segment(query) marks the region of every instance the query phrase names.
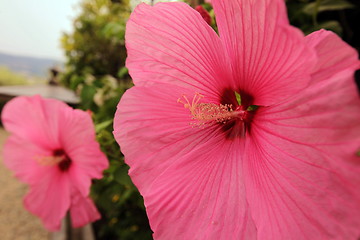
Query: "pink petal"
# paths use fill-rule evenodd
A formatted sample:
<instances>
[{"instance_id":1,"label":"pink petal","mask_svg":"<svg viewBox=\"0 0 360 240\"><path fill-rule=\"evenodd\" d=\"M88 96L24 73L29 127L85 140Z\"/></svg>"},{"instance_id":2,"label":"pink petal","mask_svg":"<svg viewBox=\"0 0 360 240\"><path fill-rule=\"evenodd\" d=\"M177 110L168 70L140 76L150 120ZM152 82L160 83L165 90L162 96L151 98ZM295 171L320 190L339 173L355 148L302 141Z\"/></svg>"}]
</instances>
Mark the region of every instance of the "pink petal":
<instances>
[{"instance_id":1,"label":"pink petal","mask_svg":"<svg viewBox=\"0 0 360 240\"><path fill-rule=\"evenodd\" d=\"M56 100L50 99L45 100L38 96L34 96L32 97L18 97L8 102L4 107L2 114L2 121L6 130L27 140L45 149L57 149L60 145L58 140L59 124L59 118L64 108L69 108L66 104Z\"/></svg>"},{"instance_id":2,"label":"pink petal","mask_svg":"<svg viewBox=\"0 0 360 240\"><path fill-rule=\"evenodd\" d=\"M99 144L96 140L94 125L91 118L88 113L84 112L84 111L68 108L63 111L60 123L60 127L67 130L59 132L59 138L64 150L73 162L71 168L70 175L74 184L83 195L84 196L88 196L92 178L96 178L98 179L102 178L102 172L108 167L109 163L104 153L101 152Z\"/></svg>"},{"instance_id":3,"label":"pink petal","mask_svg":"<svg viewBox=\"0 0 360 240\"><path fill-rule=\"evenodd\" d=\"M200 128L190 127L191 117L188 109L184 108L183 104L177 103L177 99L183 94L189 96L193 96L194 92L190 90L172 85L166 84L158 84L156 88L150 87L141 87L137 86L132 88L125 93L120 101L114 120L114 134L115 138L121 147L122 152L124 153L126 162L131 166L130 173L133 177L133 181L142 192L146 192L149 186L158 175L171 164L171 161L188 152L199 143L198 135L202 132ZM161 160L168 159L168 161Z\"/></svg>"},{"instance_id":4,"label":"pink petal","mask_svg":"<svg viewBox=\"0 0 360 240\"><path fill-rule=\"evenodd\" d=\"M62 144L65 151L69 153L78 149L86 149L86 145L91 143L92 144L95 140L95 130L93 122L90 115L88 113L81 110L75 109L68 107L62 111L61 119L59 124L62 129L66 129L66 131L59 132L59 139Z\"/></svg>"},{"instance_id":5,"label":"pink petal","mask_svg":"<svg viewBox=\"0 0 360 240\"><path fill-rule=\"evenodd\" d=\"M323 30L319 30L305 37L308 45L316 50L319 60L314 70L312 84L322 80L326 79L339 72L347 68L360 68L360 63L358 59L358 54L355 49L351 47L343 41L337 35L330 31Z\"/></svg>"},{"instance_id":6,"label":"pink petal","mask_svg":"<svg viewBox=\"0 0 360 240\"><path fill-rule=\"evenodd\" d=\"M199 13L184 3L158 3L154 7L144 4L139 4L132 14L127 24L126 39L126 46L128 51L127 66L134 81L135 85L150 85L156 83L170 83L179 86L186 86L209 95L220 95L223 88L229 88L232 82L228 60L219 38L209 25L204 21Z\"/></svg>"},{"instance_id":7,"label":"pink petal","mask_svg":"<svg viewBox=\"0 0 360 240\"><path fill-rule=\"evenodd\" d=\"M82 153L73 155L76 157L70 157L73 161L70 169L69 170L69 177L75 189L81 193L84 197L89 195L93 177L94 178L99 179L103 177L103 171L108 167L108 161L106 157L95 152L95 155L90 155L92 151L89 151L88 155ZM102 160L104 164L101 164Z\"/></svg>"},{"instance_id":8,"label":"pink petal","mask_svg":"<svg viewBox=\"0 0 360 240\"><path fill-rule=\"evenodd\" d=\"M170 85L160 84L156 88L137 86L127 91L121 100L116 113L114 124L114 135L125 155L125 160L130 166L130 175L144 197L150 222L155 239L237 239L252 237L257 234L244 196L244 187L242 179L241 153L240 142L226 142L223 133L216 126L203 128L190 125L191 119L189 111L181 104L176 102L176 96L193 94L191 91Z\"/></svg>"},{"instance_id":9,"label":"pink petal","mask_svg":"<svg viewBox=\"0 0 360 240\"><path fill-rule=\"evenodd\" d=\"M244 161L244 172L247 197L258 232L258 239L293 239L295 235L300 239L357 239L360 234L360 193L359 189L360 181L360 165L356 153L360 146L360 104L358 94L353 79L353 69L350 68L336 74L332 78L317 82L287 103L261 110L257 113L251 131Z\"/></svg>"},{"instance_id":10,"label":"pink petal","mask_svg":"<svg viewBox=\"0 0 360 240\"><path fill-rule=\"evenodd\" d=\"M15 135L11 135L7 140L3 148L3 156L4 162L7 167L14 172L16 177L22 181L29 184L33 184L39 181L39 176L41 176L44 167L40 165L36 160L36 157L49 156L52 152L43 149L31 143L27 140L25 140Z\"/></svg>"},{"instance_id":11,"label":"pink petal","mask_svg":"<svg viewBox=\"0 0 360 240\"><path fill-rule=\"evenodd\" d=\"M191 152L175 160L171 159L172 165L162 171L152 184L150 189L144 196L148 215L154 235L154 239L256 239L256 228L251 216L251 211L245 198L245 188L243 180L241 160L242 150L238 147L241 143L237 141L225 143L223 137L219 136L207 139ZM167 159L159 159L165 161Z\"/></svg>"},{"instance_id":12,"label":"pink petal","mask_svg":"<svg viewBox=\"0 0 360 240\"><path fill-rule=\"evenodd\" d=\"M308 85L310 78L310 74L316 57L312 49L306 46L303 35L300 30L294 28L289 25L285 8L285 4L283 0L214 0L212 2L215 11L220 37L227 49L228 54L231 60L232 71L237 82L237 88L241 91L246 93L254 98L253 104L267 106L274 104L298 92Z\"/></svg>"},{"instance_id":13,"label":"pink petal","mask_svg":"<svg viewBox=\"0 0 360 240\"><path fill-rule=\"evenodd\" d=\"M70 211L72 226L76 228L81 227L89 223L97 220L101 218L100 214L99 213L92 200L88 197L83 197L80 192L74 190L72 196Z\"/></svg>"},{"instance_id":14,"label":"pink petal","mask_svg":"<svg viewBox=\"0 0 360 240\"><path fill-rule=\"evenodd\" d=\"M66 173L60 171L59 168L53 167L48 167L47 171L43 171L42 177L40 181L36 184L30 186L30 190L25 198L24 202L25 208L41 219L47 229L51 231L58 231L61 226L61 221L65 216L67 211L70 207L70 187L69 178Z\"/></svg>"}]
</instances>

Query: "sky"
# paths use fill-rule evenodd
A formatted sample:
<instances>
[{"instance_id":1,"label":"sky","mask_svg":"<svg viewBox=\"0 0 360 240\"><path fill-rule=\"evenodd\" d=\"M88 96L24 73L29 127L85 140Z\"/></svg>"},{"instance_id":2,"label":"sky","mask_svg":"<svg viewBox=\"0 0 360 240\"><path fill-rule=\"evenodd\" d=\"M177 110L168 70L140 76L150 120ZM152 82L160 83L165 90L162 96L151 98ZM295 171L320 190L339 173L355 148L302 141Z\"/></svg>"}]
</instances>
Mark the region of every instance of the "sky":
<instances>
[{"instance_id":1,"label":"sky","mask_svg":"<svg viewBox=\"0 0 360 240\"><path fill-rule=\"evenodd\" d=\"M77 15L79 9L78 6L81 0L0 0L0 52L17 55L21 55L35 57L42 57L60 60L64 60L65 58L60 46L60 39L63 32L72 32L72 21Z\"/></svg>"}]
</instances>

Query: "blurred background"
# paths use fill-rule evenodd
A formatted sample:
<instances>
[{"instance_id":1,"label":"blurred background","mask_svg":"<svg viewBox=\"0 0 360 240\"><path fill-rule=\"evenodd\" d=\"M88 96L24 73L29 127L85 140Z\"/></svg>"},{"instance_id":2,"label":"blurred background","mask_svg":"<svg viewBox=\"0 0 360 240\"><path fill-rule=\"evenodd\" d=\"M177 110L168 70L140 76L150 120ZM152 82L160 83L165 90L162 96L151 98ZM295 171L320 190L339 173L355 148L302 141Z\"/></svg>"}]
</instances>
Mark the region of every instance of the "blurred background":
<instances>
[{"instance_id":1,"label":"blurred background","mask_svg":"<svg viewBox=\"0 0 360 240\"><path fill-rule=\"evenodd\" d=\"M64 0L60 1L40 0L25 1L21 0L0 1L0 107L15 96L39 94L60 99L75 107L91 111L96 127L97 138L110 162L110 169L106 169L104 179L93 181L92 196L102 214L102 219L94 223L92 233L97 240L127 239L144 240L152 238L142 199L127 174L128 168L112 135L112 123L117 104L124 91L133 85L125 65L126 51L124 44L124 37L126 22L132 11L140 2L154 4L160 1L120 0ZM306 34L322 28L332 30L359 51L360 47L360 0L286 0L290 22L299 28ZM0 162L0 184L5 187L0 188L0 231L2 240L16 239L47 239L51 237L41 225L40 221L25 211L22 206L21 200L26 191L26 187L13 178L11 174ZM211 18L211 26L216 30L216 24L211 4L198 0L189 0L188 3L194 8L201 5ZM0 146L8 134L0 128Z\"/></svg>"}]
</instances>

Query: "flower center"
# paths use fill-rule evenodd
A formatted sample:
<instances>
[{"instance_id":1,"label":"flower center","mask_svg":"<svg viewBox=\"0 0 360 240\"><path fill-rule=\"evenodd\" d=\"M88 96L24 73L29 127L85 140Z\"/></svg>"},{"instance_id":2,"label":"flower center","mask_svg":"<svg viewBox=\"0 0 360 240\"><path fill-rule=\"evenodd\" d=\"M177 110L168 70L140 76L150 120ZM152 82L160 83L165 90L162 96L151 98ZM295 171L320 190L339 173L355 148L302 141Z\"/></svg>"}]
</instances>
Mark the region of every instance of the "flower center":
<instances>
[{"instance_id":1,"label":"flower center","mask_svg":"<svg viewBox=\"0 0 360 240\"><path fill-rule=\"evenodd\" d=\"M246 125L248 125L252 118L255 110L259 107L255 105L244 106L246 105L242 104L241 97L239 93L233 91L232 96L228 97L231 103L222 103L218 104L214 103L205 103L201 100L205 97L199 93L195 93L194 97L190 99L185 95L179 98L177 102L183 104L185 108L190 110L191 118L196 121L190 124L200 127L203 127L207 124L216 123L221 124L223 130L232 138L235 136L245 136L245 131Z\"/></svg>"},{"instance_id":2,"label":"flower center","mask_svg":"<svg viewBox=\"0 0 360 240\"><path fill-rule=\"evenodd\" d=\"M42 156L40 157L36 156L35 159L40 165L47 166L52 166L56 165L58 166L60 170L64 172L68 170L72 162L71 160L62 149L57 149L55 150L54 150L52 155L50 156Z\"/></svg>"}]
</instances>

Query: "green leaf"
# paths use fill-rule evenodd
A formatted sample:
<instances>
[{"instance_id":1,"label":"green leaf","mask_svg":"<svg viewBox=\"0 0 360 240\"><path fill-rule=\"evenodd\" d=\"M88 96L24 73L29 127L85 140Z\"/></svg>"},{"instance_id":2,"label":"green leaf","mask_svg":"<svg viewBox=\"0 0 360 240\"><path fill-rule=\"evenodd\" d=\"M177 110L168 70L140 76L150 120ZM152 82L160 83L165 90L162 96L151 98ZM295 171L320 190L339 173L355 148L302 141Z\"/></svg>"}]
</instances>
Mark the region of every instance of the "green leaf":
<instances>
[{"instance_id":1,"label":"green leaf","mask_svg":"<svg viewBox=\"0 0 360 240\"><path fill-rule=\"evenodd\" d=\"M134 189L130 188L126 190L125 191L119 200L120 205L121 204L125 202L125 201L129 199L134 192Z\"/></svg>"},{"instance_id":2,"label":"green leaf","mask_svg":"<svg viewBox=\"0 0 360 240\"><path fill-rule=\"evenodd\" d=\"M342 28L339 22L337 21L325 21L327 22L320 23L318 27L320 28L318 29L326 29L331 30L340 35L342 34Z\"/></svg>"},{"instance_id":3,"label":"green leaf","mask_svg":"<svg viewBox=\"0 0 360 240\"><path fill-rule=\"evenodd\" d=\"M84 82L84 78L74 74L74 75L71 76L70 81L69 87L73 90L77 90L75 89L79 86L78 85Z\"/></svg>"},{"instance_id":4,"label":"green leaf","mask_svg":"<svg viewBox=\"0 0 360 240\"><path fill-rule=\"evenodd\" d=\"M83 89L82 89L80 97L84 108L90 109L90 107L93 101L93 98L96 92L96 88L94 86L90 85L84 85Z\"/></svg>"},{"instance_id":5,"label":"green leaf","mask_svg":"<svg viewBox=\"0 0 360 240\"><path fill-rule=\"evenodd\" d=\"M119 183L125 185L132 186L133 184L128 174L129 167L126 165L124 164L117 168L117 169L114 174L114 179Z\"/></svg>"},{"instance_id":6,"label":"green leaf","mask_svg":"<svg viewBox=\"0 0 360 240\"><path fill-rule=\"evenodd\" d=\"M239 106L241 105L241 98L240 94L235 91L234 94L235 92L236 99Z\"/></svg>"},{"instance_id":7,"label":"green leaf","mask_svg":"<svg viewBox=\"0 0 360 240\"><path fill-rule=\"evenodd\" d=\"M260 107L256 105L250 105L247 109L247 111L254 111L258 109Z\"/></svg>"},{"instance_id":8,"label":"green leaf","mask_svg":"<svg viewBox=\"0 0 360 240\"><path fill-rule=\"evenodd\" d=\"M317 8L316 4L318 4L316 2L310 3L305 6L303 10L303 12L309 15L313 15L315 11L316 7L317 9L316 13L317 12L332 11L348 9L350 8L354 8L354 5L352 4L346 0L323 0L319 2L321 3L320 4Z\"/></svg>"},{"instance_id":9,"label":"green leaf","mask_svg":"<svg viewBox=\"0 0 360 240\"><path fill-rule=\"evenodd\" d=\"M341 36L342 32L342 28L339 22L337 21L326 21L318 24L318 25L305 30L305 34L308 34L312 32L316 31L320 29L325 29L330 30L336 33Z\"/></svg>"},{"instance_id":10,"label":"green leaf","mask_svg":"<svg viewBox=\"0 0 360 240\"><path fill-rule=\"evenodd\" d=\"M124 78L127 73L128 75L128 68L124 67L122 67L118 72L117 76L120 78Z\"/></svg>"},{"instance_id":11,"label":"green leaf","mask_svg":"<svg viewBox=\"0 0 360 240\"><path fill-rule=\"evenodd\" d=\"M104 121L95 125L96 134L97 133L98 133L102 130L106 128L112 124L113 123L113 119L109 119L111 120Z\"/></svg>"}]
</instances>

